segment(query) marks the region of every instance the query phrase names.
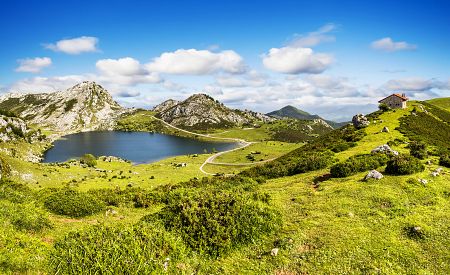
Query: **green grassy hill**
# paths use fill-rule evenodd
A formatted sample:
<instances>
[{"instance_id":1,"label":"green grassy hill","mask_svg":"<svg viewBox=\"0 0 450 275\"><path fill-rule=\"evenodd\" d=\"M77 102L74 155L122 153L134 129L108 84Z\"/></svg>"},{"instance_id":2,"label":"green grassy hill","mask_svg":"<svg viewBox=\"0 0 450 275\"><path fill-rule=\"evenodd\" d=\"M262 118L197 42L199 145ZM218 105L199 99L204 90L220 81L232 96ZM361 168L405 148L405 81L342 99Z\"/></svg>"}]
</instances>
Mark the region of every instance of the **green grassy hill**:
<instances>
[{"instance_id":1,"label":"green grassy hill","mask_svg":"<svg viewBox=\"0 0 450 275\"><path fill-rule=\"evenodd\" d=\"M246 169L233 177L203 177L198 168L211 155L182 156L147 165L133 166L129 163L97 160L97 167L86 167L77 162L56 165L32 164L5 153L15 148L17 156L42 148L40 144L16 143L1 143L0 158L11 167L10 180L2 179L0 190L0 221L4 232L0 237L0 273L83 273L193 274L450 274L450 201L449 112L425 103L411 102L409 109L374 113L369 116L370 126L362 129L346 126L309 140L305 144L257 143L253 149L248 148L220 158L221 162L244 161L246 155L258 149L263 157L278 156L284 152L284 146L294 150L272 161ZM214 135L251 136L253 132L261 139L270 137L263 128L249 130L235 129ZM401 157L371 154L372 149L388 143ZM142 131L153 125L151 117L143 111L135 116L144 124ZM363 180L370 169L376 169L385 176L380 180ZM129 119L123 121L123 127L142 127ZM178 162L188 163L186 167L175 167ZM431 175L440 167L444 168L435 176Z\"/></svg>"},{"instance_id":2,"label":"green grassy hill","mask_svg":"<svg viewBox=\"0 0 450 275\"><path fill-rule=\"evenodd\" d=\"M449 112L450 110L450 98L448 97L446 98L440 98L432 99L425 102L427 102L434 105L448 110Z\"/></svg>"}]
</instances>

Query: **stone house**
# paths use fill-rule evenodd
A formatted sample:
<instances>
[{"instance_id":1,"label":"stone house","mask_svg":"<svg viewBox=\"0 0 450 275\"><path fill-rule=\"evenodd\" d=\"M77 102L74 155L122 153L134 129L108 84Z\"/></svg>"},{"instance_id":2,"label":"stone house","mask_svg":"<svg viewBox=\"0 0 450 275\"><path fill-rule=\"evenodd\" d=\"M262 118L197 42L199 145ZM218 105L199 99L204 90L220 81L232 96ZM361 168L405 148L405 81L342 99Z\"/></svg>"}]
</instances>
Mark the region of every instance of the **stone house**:
<instances>
[{"instance_id":1,"label":"stone house","mask_svg":"<svg viewBox=\"0 0 450 275\"><path fill-rule=\"evenodd\" d=\"M400 94L393 94L379 101L377 101L381 104L385 104L389 107L393 109L399 109L399 108L403 109L407 108L407 101L408 99L404 93Z\"/></svg>"}]
</instances>

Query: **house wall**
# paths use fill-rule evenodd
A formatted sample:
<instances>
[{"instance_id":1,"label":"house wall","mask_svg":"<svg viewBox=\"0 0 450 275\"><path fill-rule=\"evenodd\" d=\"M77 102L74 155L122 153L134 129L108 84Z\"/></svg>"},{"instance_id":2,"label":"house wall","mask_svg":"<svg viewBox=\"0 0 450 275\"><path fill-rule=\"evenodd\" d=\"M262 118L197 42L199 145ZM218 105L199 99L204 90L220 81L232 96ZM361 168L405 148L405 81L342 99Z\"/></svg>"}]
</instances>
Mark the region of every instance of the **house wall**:
<instances>
[{"instance_id":1,"label":"house wall","mask_svg":"<svg viewBox=\"0 0 450 275\"><path fill-rule=\"evenodd\" d=\"M390 96L379 102L385 104L391 108L393 109L400 108L407 108L406 101L404 101L398 97L396 96Z\"/></svg>"}]
</instances>

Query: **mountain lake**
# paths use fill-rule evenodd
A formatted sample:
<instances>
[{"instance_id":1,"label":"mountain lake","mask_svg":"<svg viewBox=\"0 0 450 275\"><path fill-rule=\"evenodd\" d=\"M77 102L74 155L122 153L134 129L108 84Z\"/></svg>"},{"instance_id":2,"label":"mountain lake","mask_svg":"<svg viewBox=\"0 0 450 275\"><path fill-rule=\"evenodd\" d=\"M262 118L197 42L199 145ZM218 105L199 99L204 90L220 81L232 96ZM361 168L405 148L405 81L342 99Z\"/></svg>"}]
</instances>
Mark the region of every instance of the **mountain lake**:
<instances>
[{"instance_id":1,"label":"mountain lake","mask_svg":"<svg viewBox=\"0 0 450 275\"><path fill-rule=\"evenodd\" d=\"M55 141L52 148L45 152L43 163L60 162L78 158L88 153L98 156L114 156L129 160L134 164L151 163L168 157L191 154L202 154L207 150L210 154L213 150L222 151L226 151L234 148L239 144L231 142L218 142L204 141L188 138L155 133L143 132L100 131L84 132L65 136Z\"/></svg>"}]
</instances>

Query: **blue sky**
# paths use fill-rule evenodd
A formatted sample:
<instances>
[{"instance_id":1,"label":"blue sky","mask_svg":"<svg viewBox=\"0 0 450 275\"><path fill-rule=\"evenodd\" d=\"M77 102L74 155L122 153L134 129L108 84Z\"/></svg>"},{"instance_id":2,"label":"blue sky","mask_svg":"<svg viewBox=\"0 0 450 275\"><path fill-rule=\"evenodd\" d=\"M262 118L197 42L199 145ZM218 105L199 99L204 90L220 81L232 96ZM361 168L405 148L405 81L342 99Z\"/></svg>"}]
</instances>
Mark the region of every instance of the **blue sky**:
<instances>
[{"instance_id":1,"label":"blue sky","mask_svg":"<svg viewBox=\"0 0 450 275\"><path fill-rule=\"evenodd\" d=\"M95 80L109 90L119 102L127 106L150 107L168 98L182 99L195 92L205 92L233 107L267 112L288 104L341 121L356 112L365 112L375 109L377 100L394 91L405 91L411 98L422 99L438 96L450 96L450 22L448 1L20 1L3 1L0 10L0 88L2 92L42 92L66 89L80 81Z\"/></svg>"}]
</instances>

